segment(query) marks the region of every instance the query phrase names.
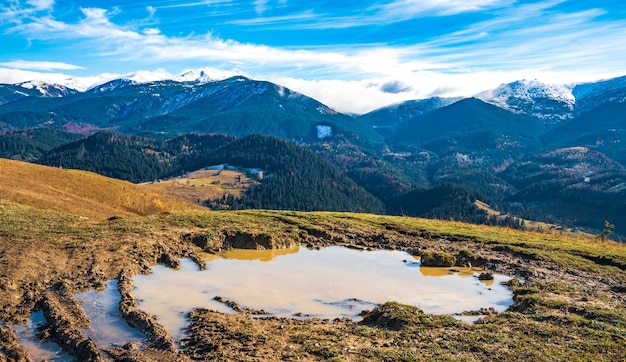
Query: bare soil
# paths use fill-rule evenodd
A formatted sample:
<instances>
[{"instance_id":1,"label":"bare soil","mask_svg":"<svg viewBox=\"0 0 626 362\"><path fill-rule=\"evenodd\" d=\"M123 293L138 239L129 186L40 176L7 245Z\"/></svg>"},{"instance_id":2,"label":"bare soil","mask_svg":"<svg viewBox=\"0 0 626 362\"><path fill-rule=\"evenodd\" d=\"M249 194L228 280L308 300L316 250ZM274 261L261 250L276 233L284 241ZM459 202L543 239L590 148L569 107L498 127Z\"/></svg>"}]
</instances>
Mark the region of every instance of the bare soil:
<instances>
[{"instance_id":1,"label":"bare soil","mask_svg":"<svg viewBox=\"0 0 626 362\"><path fill-rule=\"evenodd\" d=\"M457 256L458 262L517 277L528 287L556 282L573 287L579 295L587 295L591 299L579 298L570 301L570 307L582 310L592 303L607 307L623 305L626 299L620 288L623 283L620 278L559 266L522 252L507 248L421 231L408 232L392 228L374 231L354 225L325 225L319 230L302 230L295 226L298 238L276 237L225 225L207 240L208 229L156 222L147 227L132 227L123 219L113 218L98 224L84 221L81 243L67 239L78 237L59 233L55 242L33 236L18 240L0 233L0 320L6 324L0 327L0 361L22 361L30 360L8 325L22 323L33 310L44 309L48 322L41 335L56 341L79 360L152 361L166 360L179 361L197 360L250 361L342 360L347 361L436 359L449 356L453 359L482 360L498 359L485 341L472 348L452 345L453 341L460 340L481 326L468 325L446 317L420 316L420 325L395 329L382 325L360 324L349 319L329 320L267 317L241 308L238 314L227 314L201 309L194 310L189 316L190 323L185 336L177 346L155 318L137 309L132 292L132 275L149 272L152 265L162 262L176 269L179 258L191 258L204 268L199 252L214 252L235 246L241 248L273 248L288 247L296 243L312 248L333 245L348 245L352 247L402 250L418 256L423 251L443 251ZM143 345L129 344L121 348L97 347L79 331L89 323L73 296L77 292L102 287L106 281L118 278L122 300L120 308L128 323L147 334ZM511 318L524 318L524 306L517 302L511 309ZM604 355L609 361L626 353L623 349L614 352L618 356ZM473 257L461 257L461 251L470 249ZM496 321L497 316L485 316L485 324ZM626 337L618 334L614 338L623 338L626 345ZM499 347L503 357L508 352ZM533 351L528 351L527 358L531 359Z\"/></svg>"}]
</instances>

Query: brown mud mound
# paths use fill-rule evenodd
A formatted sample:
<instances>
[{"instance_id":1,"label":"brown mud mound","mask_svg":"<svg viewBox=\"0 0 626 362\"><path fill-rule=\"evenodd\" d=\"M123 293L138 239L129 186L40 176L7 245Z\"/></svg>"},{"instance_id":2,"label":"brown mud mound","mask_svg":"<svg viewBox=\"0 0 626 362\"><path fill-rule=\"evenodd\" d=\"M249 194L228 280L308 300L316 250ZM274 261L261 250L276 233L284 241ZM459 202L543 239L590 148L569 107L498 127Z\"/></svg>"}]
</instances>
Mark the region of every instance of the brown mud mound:
<instances>
[{"instance_id":1,"label":"brown mud mound","mask_svg":"<svg viewBox=\"0 0 626 362\"><path fill-rule=\"evenodd\" d=\"M74 297L75 291L65 282L58 285L53 289L45 293L41 305L45 317L47 322L40 330L43 337L51 339L58 343L63 349L69 352L81 361L101 361L102 359L95 343L89 338L84 335L80 329L89 327L89 320Z\"/></svg>"},{"instance_id":2,"label":"brown mud mound","mask_svg":"<svg viewBox=\"0 0 626 362\"><path fill-rule=\"evenodd\" d=\"M189 314L190 323L186 335L181 341L181 348L192 360L203 361L211 360L220 361L279 361L320 360L340 355L343 348L330 341L326 341L324 337L334 332L337 336L347 333L357 326L352 320L339 320L332 322L328 320L316 319L301 320L297 319L269 317L265 318L256 318L248 313L236 314L224 314L200 308L193 311Z\"/></svg>"},{"instance_id":3,"label":"brown mud mound","mask_svg":"<svg viewBox=\"0 0 626 362\"><path fill-rule=\"evenodd\" d=\"M118 278L118 290L121 296L121 300L119 304L119 308L122 316L127 322L131 326L143 332L148 338L152 347L171 352L176 350L173 339L165 329L165 328L156 321L156 318L138 309L136 302L136 298L133 292L134 284L131 273L125 269L120 274Z\"/></svg>"},{"instance_id":4,"label":"brown mud mound","mask_svg":"<svg viewBox=\"0 0 626 362\"><path fill-rule=\"evenodd\" d=\"M214 253L218 253L225 249L245 249L258 250L287 249L299 245L298 241L292 238L281 235L274 235L263 233L256 233L237 231L228 231L224 232L218 232L198 234L186 234L182 236L183 241L192 243L207 252Z\"/></svg>"},{"instance_id":5,"label":"brown mud mound","mask_svg":"<svg viewBox=\"0 0 626 362\"><path fill-rule=\"evenodd\" d=\"M7 361L22 362L30 360L28 357L27 351L22 347L18 339L13 330L5 326L0 326L0 361L4 362Z\"/></svg>"}]
</instances>

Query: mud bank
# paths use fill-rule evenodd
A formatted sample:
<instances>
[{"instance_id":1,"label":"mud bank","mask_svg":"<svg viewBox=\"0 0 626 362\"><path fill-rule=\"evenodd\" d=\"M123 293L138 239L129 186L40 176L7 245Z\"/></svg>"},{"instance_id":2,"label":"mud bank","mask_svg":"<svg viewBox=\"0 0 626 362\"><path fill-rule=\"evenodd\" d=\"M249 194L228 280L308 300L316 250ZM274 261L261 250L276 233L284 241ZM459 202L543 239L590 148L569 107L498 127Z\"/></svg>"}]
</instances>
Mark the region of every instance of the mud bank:
<instances>
[{"instance_id":1,"label":"mud bank","mask_svg":"<svg viewBox=\"0 0 626 362\"><path fill-rule=\"evenodd\" d=\"M10 361L21 362L29 360L27 352L21 345L18 339L13 330L5 326L0 326L0 361Z\"/></svg>"},{"instance_id":2,"label":"mud bank","mask_svg":"<svg viewBox=\"0 0 626 362\"><path fill-rule=\"evenodd\" d=\"M558 345L566 353L579 350L569 343L584 343L590 331L570 332L564 329L562 339L548 328L557 328L548 321L562 318L572 325L579 322L566 320L571 314L600 323L608 335L602 341L625 341L626 335L619 323L604 315L605 311L622 308L626 299L623 269L614 266L615 272L600 272L593 260L581 267L550 261L522 245L510 247L499 242L416 229L393 223L370 225L363 221L346 218L305 220L307 216L285 216L275 213L260 215L258 223L247 226L231 222L215 225L203 220L188 222L178 216L165 214L147 221L114 219L97 223L71 224L63 231L48 230L49 234L0 234L0 322L20 323L38 306L44 310L48 323L44 328L44 335L64 346L80 360L112 359L116 361L183 360L266 360L329 359L336 357L346 360L406 360L431 357L476 360L493 359L509 350L521 359L531 359L539 353L549 353L554 350L542 346ZM425 252L445 252L456 257L456 266L469 264L523 280L515 305L506 312L487 316L479 325L467 325L449 318L414 313L398 330L389 330L375 324L365 325L349 320L304 320L253 315L244 310L239 314L225 314L197 309L189 314L190 326L178 346L151 316L137 309L132 292L132 275L150 272L150 267L160 262L175 268L180 257L191 258L202 268L206 266L198 254L203 251L214 252L237 246L255 249L286 247L294 245L316 248L332 245L350 245L356 248L400 250L417 256ZM79 330L89 323L73 295L79 292L101 287L105 281L116 278L122 298L120 309L125 319L148 337L149 342L109 349L103 353ZM24 360L26 356L9 327L0 326L0 360ZM589 347L589 359L597 352L612 361L626 355L626 348L608 346ZM276 233L254 230L265 223L280 230ZM506 339L509 335L524 342L520 345ZM420 355L417 347L426 349L430 355ZM548 311L534 318L541 307ZM492 341L484 344L474 344L480 339ZM524 339L530 332L532 338Z\"/></svg>"},{"instance_id":3,"label":"mud bank","mask_svg":"<svg viewBox=\"0 0 626 362\"><path fill-rule=\"evenodd\" d=\"M73 355L79 360L93 362L102 361L98 348L92 340L84 335L80 328L89 328L89 320L74 297L76 291L66 282L62 282L49 291L45 292L42 302L40 304L47 322L40 331L43 338L53 340L65 350Z\"/></svg>"},{"instance_id":4,"label":"mud bank","mask_svg":"<svg viewBox=\"0 0 626 362\"><path fill-rule=\"evenodd\" d=\"M135 301L136 297L132 292L134 285L130 272L126 269L120 273L118 280L118 290L121 296L121 300L119 304L119 308L122 316L127 322L131 326L143 332L148 338L152 347L154 348L171 352L176 350L173 339L162 326L158 323L154 317L138 309Z\"/></svg>"}]
</instances>

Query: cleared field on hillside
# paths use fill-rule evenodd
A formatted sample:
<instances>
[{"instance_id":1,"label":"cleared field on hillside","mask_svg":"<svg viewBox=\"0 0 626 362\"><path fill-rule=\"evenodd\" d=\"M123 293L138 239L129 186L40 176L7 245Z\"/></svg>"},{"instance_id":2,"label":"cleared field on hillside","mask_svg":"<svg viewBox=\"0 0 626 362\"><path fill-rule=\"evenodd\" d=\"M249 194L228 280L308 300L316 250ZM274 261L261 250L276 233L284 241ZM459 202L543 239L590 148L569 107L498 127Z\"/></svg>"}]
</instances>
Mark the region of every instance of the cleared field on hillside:
<instances>
[{"instance_id":1,"label":"cleared field on hillside","mask_svg":"<svg viewBox=\"0 0 626 362\"><path fill-rule=\"evenodd\" d=\"M249 187L259 184L259 182L244 171L236 170L201 170L189 173L186 177L179 177L171 179L141 184L145 188L165 194L194 203L199 204L208 199L215 199L220 198L226 195L231 195L237 197Z\"/></svg>"},{"instance_id":2,"label":"cleared field on hillside","mask_svg":"<svg viewBox=\"0 0 626 362\"><path fill-rule=\"evenodd\" d=\"M586 237L592 237L595 235L581 231L579 231L575 228L571 228L561 225L526 219L520 219L524 221L526 230L531 231L541 231L554 233L558 233L564 235L574 236L576 235ZM476 200L475 205L479 208L486 211L488 215L498 217L498 219L503 220L508 216L517 218L516 216L508 214L503 214L494 210L487 204L479 200Z\"/></svg>"}]
</instances>

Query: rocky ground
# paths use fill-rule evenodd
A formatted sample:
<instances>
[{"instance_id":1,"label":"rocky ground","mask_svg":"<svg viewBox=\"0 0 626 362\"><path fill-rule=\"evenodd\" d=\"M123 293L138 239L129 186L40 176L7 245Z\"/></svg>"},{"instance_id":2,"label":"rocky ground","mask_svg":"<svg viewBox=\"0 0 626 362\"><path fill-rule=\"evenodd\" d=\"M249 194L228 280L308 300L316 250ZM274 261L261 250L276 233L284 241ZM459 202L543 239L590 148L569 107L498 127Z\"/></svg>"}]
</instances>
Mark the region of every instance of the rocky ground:
<instances>
[{"instance_id":1,"label":"rocky ground","mask_svg":"<svg viewBox=\"0 0 626 362\"><path fill-rule=\"evenodd\" d=\"M55 341L80 361L116 360L129 361L248 360L252 361L285 360L341 360L345 361L445 359L462 360L533 359L543 351L534 345L522 346L525 336L549 350L552 344L560 344L562 348L588 348L594 339L581 343L586 331L568 331L562 323L587 323L573 317L588 318L592 310L623 308L626 299L623 275L606 273L555 263L523 249L488 243L477 239L389 225L379 228L353 223L330 222L313 228L310 223L297 223L295 219L272 216L271 222L282 227L280 232L272 233L231 223L220 224L219 228L193 223L181 223L176 217L165 215L151 218L149 223L116 217L102 222L74 222L49 225L45 235L34 231L0 231L0 361L28 361L29 357L9 325L22 323L34 309L43 309L47 323L41 330L42 337ZM151 266L161 262L176 269L180 258L191 258L201 267L205 267L199 252L216 252L228 248L273 248L288 247L295 244L313 248L331 245L345 245L356 248L395 249L419 255L427 251L443 251L456 257L455 264L477 266L514 277L515 304L505 313L493 314L489 310L482 321L474 325L466 324L447 316L432 316L406 306L386 304L366 314L362 323L347 319L330 320L269 317L241 306L231 305L238 313L226 314L198 308L189 314L189 326L183 339L175 342L154 317L138 309L132 291L132 275L150 272ZM102 287L106 281L117 278L121 296L120 311L128 323L147 335L144 344L128 344L122 347L96 346L80 329L90 323L74 297L77 292ZM608 335L619 348L609 346L597 347L606 360L618 360L626 355L626 335L622 320L605 322L614 328ZM558 322L547 323L538 316L539 311ZM535 328L537 335L529 335L524 328ZM594 355L592 350L580 352L585 356ZM553 327L558 329L544 336Z\"/></svg>"}]
</instances>

